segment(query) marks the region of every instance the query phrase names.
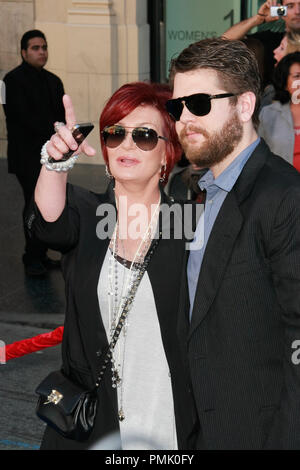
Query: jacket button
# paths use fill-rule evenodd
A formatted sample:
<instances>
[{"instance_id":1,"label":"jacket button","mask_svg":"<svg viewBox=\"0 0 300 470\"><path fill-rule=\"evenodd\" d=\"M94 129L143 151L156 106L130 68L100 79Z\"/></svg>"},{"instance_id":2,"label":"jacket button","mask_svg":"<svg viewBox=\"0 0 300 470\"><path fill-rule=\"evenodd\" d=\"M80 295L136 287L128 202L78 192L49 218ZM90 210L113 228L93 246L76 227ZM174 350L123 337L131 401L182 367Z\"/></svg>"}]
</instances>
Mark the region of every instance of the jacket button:
<instances>
[{"instance_id":1,"label":"jacket button","mask_svg":"<svg viewBox=\"0 0 300 470\"><path fill-rule=\"evenodd\" d=\"M101 349L96 352L96 356L99 357L101 356L102 350Z\"/></svg>"}]
</instances>

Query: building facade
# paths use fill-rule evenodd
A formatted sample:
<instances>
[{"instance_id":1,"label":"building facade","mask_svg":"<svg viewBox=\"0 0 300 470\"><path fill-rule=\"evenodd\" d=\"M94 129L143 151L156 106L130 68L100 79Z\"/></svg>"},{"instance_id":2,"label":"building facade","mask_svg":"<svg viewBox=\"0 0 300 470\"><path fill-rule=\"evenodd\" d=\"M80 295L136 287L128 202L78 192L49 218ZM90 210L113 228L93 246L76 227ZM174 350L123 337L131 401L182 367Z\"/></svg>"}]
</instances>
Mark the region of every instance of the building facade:
<instances>
[{"instance_id":1,"label":"building facade","mask_svg":"<svg viewBox=\"0 0 300 470\"><path fill-rule=\"evenodd\" d=\"M90 159L81 155L80 161L84 163L102 163L99 141L98 124L100 112L109 96L121 85L130 81L150 79L149 25L147 21L147 0L34 0L0 0L0 16L1 20L0 37L0 80L10 70L21 63L20 40L24 32L31 29L39 29L46 34L49 51L49 58L46 68L59 76L63 81L66 92L72 97L78 122L93 122L95 129L88 140L98 150L97 157ZM3 110L1 105L0 110L0 157L6 157L6 129ZM2 89L2 100L4 94Z\"/></svg>"}]
</instances>

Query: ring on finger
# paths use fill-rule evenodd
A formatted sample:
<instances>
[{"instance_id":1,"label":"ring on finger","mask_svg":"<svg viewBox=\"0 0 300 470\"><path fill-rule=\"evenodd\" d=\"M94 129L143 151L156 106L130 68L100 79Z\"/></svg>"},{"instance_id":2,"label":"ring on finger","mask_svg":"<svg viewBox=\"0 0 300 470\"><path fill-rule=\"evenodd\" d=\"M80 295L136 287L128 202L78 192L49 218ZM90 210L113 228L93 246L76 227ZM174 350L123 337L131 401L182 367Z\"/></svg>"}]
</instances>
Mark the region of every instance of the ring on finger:
<instances>
[{"instance_id":1,"label":"ring on finger","mask_svg":"<svg viewBox=\"0 0 300 470\"><path fill-rule=\"evenodd\" d=\"M55 122L54 127L55 132L58 132L60 128L65 126L65 123L61 122Z\"/></svg>"}]
</instances>

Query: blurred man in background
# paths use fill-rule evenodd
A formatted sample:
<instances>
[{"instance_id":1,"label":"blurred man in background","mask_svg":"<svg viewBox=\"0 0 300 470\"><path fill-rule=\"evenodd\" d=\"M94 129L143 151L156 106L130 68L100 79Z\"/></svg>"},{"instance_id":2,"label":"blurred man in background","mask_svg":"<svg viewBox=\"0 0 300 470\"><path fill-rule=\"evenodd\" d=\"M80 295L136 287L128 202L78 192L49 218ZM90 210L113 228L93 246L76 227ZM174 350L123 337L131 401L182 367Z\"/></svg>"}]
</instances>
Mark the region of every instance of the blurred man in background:
<instances>
[{"instance_id":1,"label":"blurred man in background","mask_svg":"<svg viewBox=\"0 0 300 470\"><path fill-rule=\"evenodd\" d=\"M45 35L39 30L26 31L21 40L21 49L22 63L7 74L4 78L6 89L6 104L3 104L6 119L8 146L7 156L8 160L8 172L15 174L22 188L25 202L24 213L30 200L31 200L40 170L40 155L42 144L53 134L53 122L58 121L64 121L64 109L62 103L62 98L64 94L63 82L54 74L44 69L48 59L48 48ZM26 274L30 276L40 276L45 274L49 266L58 264L46 256L47 247L39 241L30 239L24 226L26 244L23 259Z\"/></svg>"}]
</instances>

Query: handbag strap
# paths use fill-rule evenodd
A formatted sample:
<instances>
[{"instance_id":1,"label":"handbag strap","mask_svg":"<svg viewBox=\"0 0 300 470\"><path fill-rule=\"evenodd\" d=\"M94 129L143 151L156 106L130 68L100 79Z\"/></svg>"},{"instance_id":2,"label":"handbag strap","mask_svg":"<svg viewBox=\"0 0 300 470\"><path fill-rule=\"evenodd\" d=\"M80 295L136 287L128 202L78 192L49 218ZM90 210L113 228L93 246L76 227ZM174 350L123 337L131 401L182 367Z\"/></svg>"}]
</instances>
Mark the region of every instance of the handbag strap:
<instances>
[{"instance_id":1,"label":"handbag strap","mask_svg":"<svg viewBox=\"0 0 300 470\"><path fill-rule=\"evenodd\" d=\"M123 306L122 312L110 343L107 348L103 356L103 363L100 372L96 381L95 386L97 389L102 379L108 364L112 358L113 350L116 344L127 316L131 307L133 301L138 287L147 268L154 251L158 244L161 234L160 232L159 238L154 241L151 246L150 249L145 258L142 266L139 273L132 286L127 296Z\"/></svg>"}]
</instances>

